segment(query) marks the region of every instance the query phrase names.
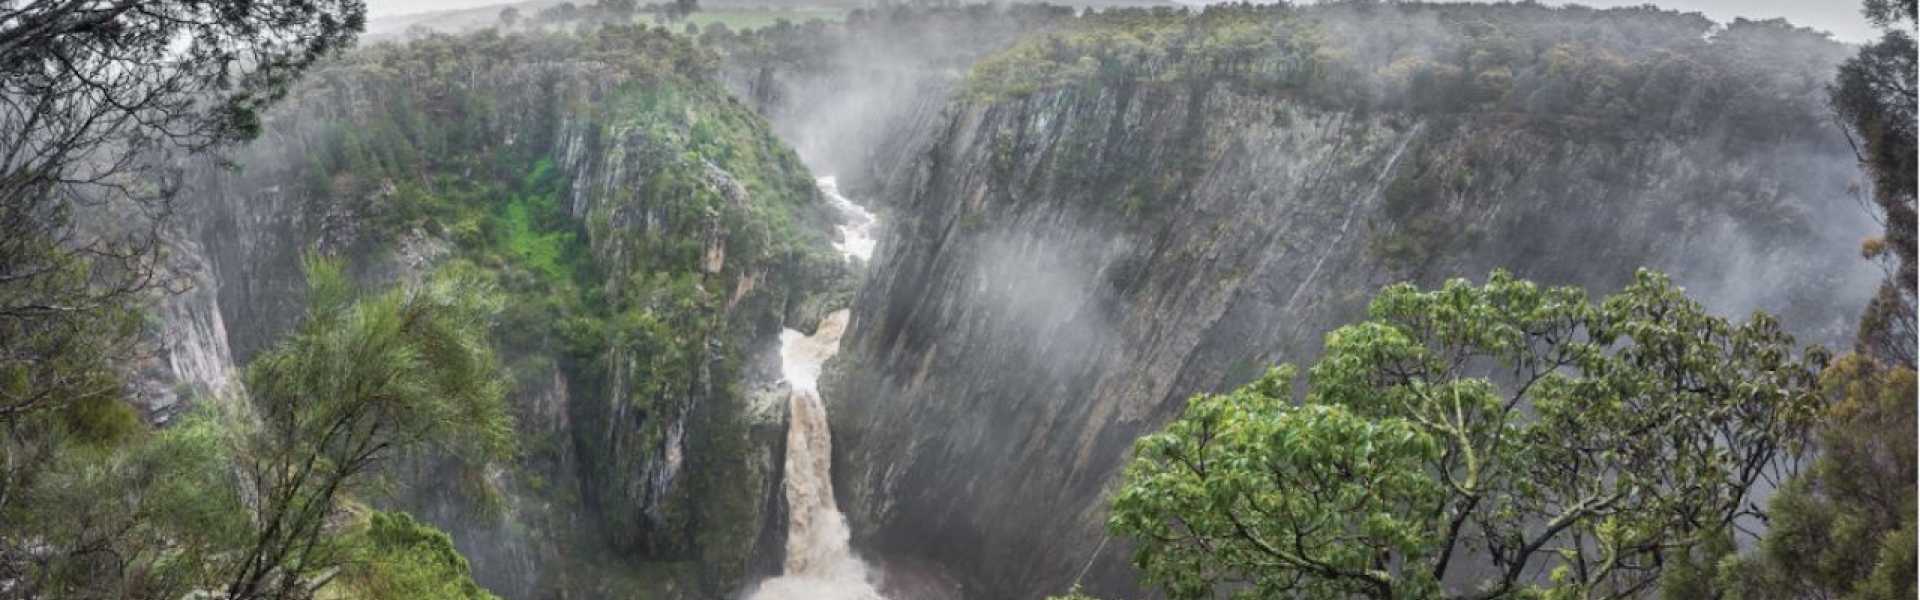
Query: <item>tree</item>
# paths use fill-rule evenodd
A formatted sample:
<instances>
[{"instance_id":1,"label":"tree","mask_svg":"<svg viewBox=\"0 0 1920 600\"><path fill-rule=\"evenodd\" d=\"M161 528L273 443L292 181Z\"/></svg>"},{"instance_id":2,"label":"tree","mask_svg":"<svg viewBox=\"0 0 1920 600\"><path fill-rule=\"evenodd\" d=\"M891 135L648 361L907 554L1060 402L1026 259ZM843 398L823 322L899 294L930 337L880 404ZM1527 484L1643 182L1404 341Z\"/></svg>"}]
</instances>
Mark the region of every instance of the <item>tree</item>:
<instances>
[{"instance_id":1,"label":"tree","mask_svg":"<svg viewBox=\"0 0 1920 600\"><path fill-rule=\"evenodd\" d=\"M1869 241L1863 248L1867 258L1882 261L1888 271L1888 278L1862 317L1857 350L1914 369L1916 358L1915 292L1920 288L1920 271L1916 271L1916 125L1916 81L1920 76L1920 65L1916 64L1916 44L1907 30L1920 24L1920 13L1914 0L1866 0L1864 13L1885 32L1879 41L1862 47L1857 56L1845 61L1829 90L1830 100L1870 179L1869 195L1885 226L1885 236Z\"/></svg>"},{"instance_id":2,"label":"tree","mask_svg":"<svg viewBox=\"0 0 1920 600\"><path fill-rule=\"evenodd\" d=\"M1689 558L1701 564L1668 582L1670 588L1749 598L1828 597L1862 599L1910 598L1914 596L1916 528L1915 316L1916 266L1915 245L1916 77L1915 46L1908 30L1920 23L1915 0L1866 0L1864 13L1886 33L1843 64L1829 89L1830 100L1870 180L1869 195L1885 226L1885 236L1867 241L1863 254L1885 266L1888 275L1861 318L1854 354L1843 357L1825 372L1822 379L1831 405L1817 437L1816 458L1809 469L1785 483L1770 505L1769 527L1756 552L1741 556L1728 551Z\"/></svg>"},{"instance_id":3,"label":"tree","mask_svg":"<svg viewBox=\"0 0 1920 600\"><path fill-rule=\"evenodd\" d=\"M1912 599L1916 574L1916 450L1914 400L1917 391L1914 371L1901 367L1887 367L1862 354L1841 357L1823 374L1822 383L1831 403L1818 436L1818 453L1808 469L1786 483L1769 503L1768 531L1753 554L1732 557L1730 548L1717 557L1709 553L1691 576L1668 582L1669 586L1705 591L1710 595L1751 599L1842 598L1865 600ZM1704 597L1701 593L1675 594L1670 597Z\"/></svg>"},{"instance_id":4,"label":"tree","mask_svg":"<svg viewBox=\"0 0 1920 600\"><path fill-rule=\"evenodd\" d=\"M244 487L256 495L251 516L258 527L247 548L237 554L224 589L233 599L306 597L313 576L343 564L350 556L328 534L329 523L338 515L340 500L367 484L382 464L426 446L446 447L450 454L483 461L506 456L512 449L512 425L502 400L505 387L487 338L487 321L500 308L481 282L469 277L443 275L418 288L396 290L356 302L336 262L309 259L309 317L291 337L250 365L245 380L259 419L238 459Z\"/></svg>"},{"instance_id":5,"label":"tree","mask_svg":"<svg viewBox=\"0 0 1920 600\"><path fill-rule=\"evenodd\" d=\"M672 2L660 5L659 10L660 19L669 23L684 19L700 10L698 0L672 0Z\"/></svg>"},{"instance_id":6,"label":"tree","mask_svg":"<svg viewBox=\"0 0 1920 600\"><path fill-rule=\"evenodd\" d=\"M595 11L605 20L612 23L626 24L631 22L637 13L639 8L637 0L598 0L594 6Z\"/></svg>"},{"instance_id":7,"label":"tree","mask_svg":"<svg viewBox=\"0 0 1920 600\"><path fill-rule=\"evenodd\" d=\"M1544 288L1497 271L1479 288L1457 279L1432 292L1401 284L1384 289L1370 305L1368 320L1329 333L1324 355L1310 371L1303 404L1293 402L1291 369L1284 366L1229 394L1195 396L1182 417L1139 442L1112 507L1111 528L1137 541L1134 563L1173 598L1202 598L1223 587L1257 597L1483 598L1536 595L1557 599L1632 596L1653 587L1669 560L1736 530L1741 519L1755 516L1754 486L1773 481L1818 414L1817 369L1826 358L1817 346L1795 355L1791 338L1765 313L1738 325L1708 314L1659 274L1642 270L1628 288L1593 306L1577 288Z\"/></svg>"},{"instance_id":8,"label":"tree","mask_svg":"<svg viewBox=\"0 0 1920 600\"><path fill-rule=\"evenodd\" d=\"M14 539L32 539L32 544L8 545L0 559L0 578L8 582L0 598L180 598L197 589L207 589L219 579L222 564L217 558L243 545L249 530L244 503L232 478L232 434L212 406L200 406L169 427L104 446L68 437L47 459L39 473L0 517L0 525Z\"/></svg>"},{"instance_id":9,"label":"tree","mask_svg":"<svg viewBox=\"0 0 1920 600\"><path fill-rule=\"evenodd\" d=\"M520 22L522 15L519 9L513 6L509 6L501 10L499 15L499 19L504 29L512 29Z\"/></svg>"},{"instance_id":10,"label":"tree","mask_svg":"<svg viewBox=\"0 0 1920 600\"><path fill-rule=\"evenodd\" d=\"M431 446L476 463L502 458L511 450L511 423L502 400L503 385L488 339L487 324L498 307L489 291L466 271L448 270L417 286L357 299L334 261L309 260L311 312L296 332L248 367L246 397L211 399L171 428L130 434L137 439L111 443L76 434L94 428L57 427L59 450L0 520L9 537L31 542L0 548L1 598L79 597L118 598L179 598L195 591L226 589L226 598L306 598L344 568L351 586L375 591L390 588L451 590L475 598L462 561L448 547L412 548L420 533L397 537L392 530L420 528L375 518L369 534L352 534L347 501L381 480L392 460ZM428 579L457 573L460 577L440 581L453 587L433 588Z\"/></svg>"},{"instance_id":11,"label":"tree","mask_svg":"<svg viewBox=\"0 0 1920 600\"><path fill-rule=\"evenodd\" d=\"M128 430L130 415L115 366L137 352L142 320L137 305L150 292L173 284L164 271L160 232L171 214L179 155L208 151L257 133L259 112L282 96L295 77L320 58L351 43L364 22L360 0L265 0L243 3L202 0L35 0L0 3L0 458L0 578L13 583L6 594L28 595L58 569L97 574L118 573L140 562L132 548L170 548L191 536L155 531L138 520L114 520L153 506L96 504L90 513L57 490L147 477L168 467L108 452L111 445L85 442L94 433ZM91 526L64 530L83 556L62 556L52 544L54 520L14 518L47 510L92 516Z\"/></svg>"},{"instance_id":12,"label":"tree","mask_svg":"<svg viewBox=\"0 0 1920 600\"><path fill-rule=\"evenodd\" d=\"M571 22L580 19L581 9L571 2L563 2L556 5L550 6L540 11L539 18L542 22L555 24Z\"/></svg>"},{"instance_id":13,"label":"tree","mask_svg":"<svg viewBox=\"0 0 1920 600\"><path fill-rule=\"evenodd\" d=\"M1885 236L1866 242L1864 255L1884 265L1888 275L1861 318L1854 354L1841 357L1822 378L1831 405L1817 437L1816 458L1809 469L1785 483L1770 505L1769 527L1757 551L1740 557L1729 550L1689 558L1699 564L1667 582L1677 598L1694 591L1753 599L1821 597L1859 599L1912 599L1916 574L1916 507L1915 335L1915 252L1916 70L1914 42L1908 32L1920 19L1914 0L1866 0L1866 16L1887 33L1842 65L1829 95L1870 179L1870 197L1885 226Z\"/></svg>"},{"instance_id":14,"label":"tree","mask_svg":"<svg viewBox=\"0 0 1920 600\"><path fill-rule=\"evenodd\" d=\"M211 0L36 0L0 4L0 380L0 421L10 457L44 453L44 423L28 422L37 414L56 410L68 403L119 394L111 363L126 356L140 324L133 305L146 291L172 283L161 268L160 229L171 213L177 154L201 152L256 134L260 111L281 98L298 75L326 55L351 43L364 23L364 7L359 0L263 0L241 3ZM0 504L11 498L40 460L13 461L0 481ZM106 216L81 225L86 212ZM12 546L20 540L0 539L0 546Z\"/></svg>"}]
</instances>

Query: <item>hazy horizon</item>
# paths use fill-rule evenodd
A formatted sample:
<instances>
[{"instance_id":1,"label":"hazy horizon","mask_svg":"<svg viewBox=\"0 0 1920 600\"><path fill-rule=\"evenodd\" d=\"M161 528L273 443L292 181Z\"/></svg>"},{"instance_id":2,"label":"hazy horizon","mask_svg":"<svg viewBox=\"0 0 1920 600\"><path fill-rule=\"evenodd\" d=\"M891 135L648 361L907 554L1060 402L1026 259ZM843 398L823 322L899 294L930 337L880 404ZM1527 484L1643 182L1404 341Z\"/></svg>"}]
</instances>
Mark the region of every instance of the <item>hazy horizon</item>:
<instances>
[{"instance_id":1,"label":"hazy horizon","mask_svg":"<svg viewBox=\"0 0 1920 600\"><path fill-rule=\"evenodd\" d=\"M1588 0L1575 3L1598 7L1619 7L1653 4L1661 8L1702 13L1716 21L1724 23L1740 17L1752 19L1785 18L1794 24L1828 32L1841 41L1857 43L1877 37L1877 33L1863 15L1857 2L1849 0L1666 0L1655 2L1639 0ZM499 0L367 0L369 16L373 18L397 17L428 12L498 6L518 3ZM1185 4L1195 5L1209 3L1196 0L1175 0ZM1566 2L1549 1L1545 4L1570 4ZM581 4L590 4L592 0L576 0Z\"/></svg>"}]
</instances>

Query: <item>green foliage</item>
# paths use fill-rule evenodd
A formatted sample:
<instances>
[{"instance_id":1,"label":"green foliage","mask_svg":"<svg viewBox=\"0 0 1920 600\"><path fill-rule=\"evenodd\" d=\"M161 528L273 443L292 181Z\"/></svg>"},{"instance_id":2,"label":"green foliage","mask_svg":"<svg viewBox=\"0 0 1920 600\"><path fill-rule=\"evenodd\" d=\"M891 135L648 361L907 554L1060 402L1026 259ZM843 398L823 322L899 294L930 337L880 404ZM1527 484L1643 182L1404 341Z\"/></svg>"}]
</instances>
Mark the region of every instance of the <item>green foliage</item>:
<instances>
[{"instance_id":1,"label":"green foliage","mask_svg":"<svg viewBox=\"0 0 1920 600\"><path fill-rule=\"evenodd\" d=\"M368 48L316 79L305 99L330 120L313 125L332 201L364 203L349 209L372 218L371 241L453 241L443 264L501 295L496 332L501 363L522 392L545 391L559 376L567 387L563 406L538 406L540 420L562 410L572 427L522 432L525 452L501 482L540 501L514 515L534 543L565 547L611 543L648 561L702 558L701 580L721 583L741 571L760 507L741 492L754 483L741 449L746 433L730 381L737 379L739 341L752 335L804 285L780 280L809 267L844 264L824 238L827 228L812 176L761 118L708 78L717 56L659 28L612 26L564 32L527 31L428 37ZM648 481L672 450L703 462L675 477L664 495ZM566 580L598 548L542 557L559 563L539 586ZM461 516L490 516L463 491L454 495ZM383 99L373 106L341 113L331 105L369 97ZM526 91L532 98L486 90L497 85ZM580 519L594 519L602 526L575 534ZM421 469L438 473L443 459L431 457Z\"/></svg>"},{"instance_id":2,"label":"green foliage","mask_svg":"<svg viewBox=\"0 0 1920 600\"><path fill-rule=\"evenodd\" d=\"M1366 419L1344 406L1328 404L1293 405L1287 388L1294 375L1291 368L1280 368L1230 394L1196 396L1181 419L1136 443L1137 460L1125 472L1128 484L1113 502L1113 528L1138 539L1136 557L1147 578L1178 598L1208 598L1221 577L1245 576L1247 597L1276 597L1290 592L1323 597L1358 595L1416 597L1436 589L1436 581L1399 578L1376 563L1378 552L1397 552L1409 562L1421 562L1433 544L1417 515L1441 499L1440 483L1429 478L1422 466L1440 457L1441 444L1408 419ZM1271 564L1271 568L1239 570L1236 565ZM1287 492L1311 489L1311 495Z\"/></svg>"},{"instance_id":3,"label":"green foliage","mask_svg":"<svg viewBox=\"0 0 1920 600\"><path fill-rule=\"evenodd\" d=\"M1708 538L1677 558L1662 576L1659 582L1658 595L1662 600L1683 600L1722 597L1718 590L1720 582L1717 578L1728 561L1737 557L1732 531Z\"/></svg>"},{"instance_id":4,"label":"green foliage","mask_svg":"<svg viewBox=\"0 0 1920 600\"><path fill-rule=\"evenodd\" d=\"M16 584L9 593L33 594L46 589L109 589L127 579L103 580L95 587L96 578L122 575L126 566L97 556L78 556L78 550L92 546L122 549L151 547L162 533L136 522L134 500L115 495L115 485L161 468L123 455L122 446L142 441L144 429L124 399L119 363L139 356L146 322L136 306L144 285L121 285L133 271L120 271L118 255L94 258L39 231L25 231L48 225L37 218L71 223L66 211L30 212L26 197L10 198L0 210L11 224L0 237L0 270L10 274L0 288L0 466L0 572ZM146 269L150 255L125 257L127 269ZM121 248L102 244L95 251Z\"/></svg>"},{"instance_id":5,"label":"green foliage","mask_svg":"<svg viewBox=\"0 0 1920 600\"><path fill-rule=\"evenodd\" d=\"M133 437L141 427L138 417L130 406L116 397L104 395L93 395L76 400L63 407L63 424L68 433L81 443L108 448L120 445Z\"/></svg>"},{"instance_id":6,"label":"green foliage","mask_svg":"<svg viewBox=\"0 0 1920 600\"><path fill-rule=\"evenodd\" d=\"M685 418L696 435L745 439L738 413L715 410L683 416L693 394L732 395L731 388L701 389L699 377L729 382L738 367L730 342L784 306L735 282L830 256L810 175L757 117L708 79L716 57L659 28L615 26L572 33L439 35L367 48L322 67L276 122L301 151L276 165L266 153L247 175L286 183L305 200L311 223L340 212L366 218L363 241L452 241L452 255L426 283L375 295L354 288L338 261L310 260L309 316L293 335L248 366L246 404L259 414L204 416L219 425L147 430L121 402L113 352L140 330L140 314L117 305L79 321L0 332L11 351L63 350L60 360L0 362L0 412L31 412L30 439L14 438L4 450L9 475L46 471L0 489L0 553L12 558L46 551L46 569L30 569L18 590L99 589L97 596L181 597L189 590L217 590L235 598L307 594L304 580L377 554L388 568L364 571L360 593L375 597L472 596L463 562L458 586L442 576L454 562L446 544L424 537L403 547L344 534L340 517L352 497L373 498L405 482L394 469L452 466L463 485L489 486L480 473L528 445L548 455L588 453L613 434L640 437L606 448L603 478L636 477L629 465L654 458L671 419ZM615 402L628 418L579 428L583 440L518 440L502 399L505 372L546 383L555 367L566 373L582 405L600 403L608 390L632 388ZM751 533L754 502L733 502L744 464L702 466L699 496L676 487L679 530L662 539L698 530L705 554L742 566L740 530ZM583 66L610 83L606 97L524 111L483 87L526 74L529 64ZM576 182L559 164L560 132L631 153L639 186L609 179L586 215L571 214ZM209 469L134 459L186 432L204 431ZM45 272L76 285L89 280L86 262L68 259ZM25 288L0 285L0 302L33 303L53 298ZM184 496L174 482L207 490L248 490L247 504L219 493ZM577 502L578 487L556 481L551 499ZM39 240L8 239L1 251L38 248Z\"/></svg>"},{"instance_id":7,"label":"green foliage","mask_svg":"<svg viewBox=\"0 0 1920 600\"><path fill-rule=\"evenodd\" d=\"M326 530L346 495L367 489L383 461L431 446L477 464L509 457L514 447L512 423L502 399L504 389L488 335L488 322L499 311L498 298L484 284L457 271L436 276L422 284L361 299L335 261L309 258L308 267L310 308L306 319L293 334L248 366L245 383L262 425L246 430L245 452L235 460L259 496L251 513L259 527L225 587L234 598L278 597L301 585L304 578L344 564L351 551Z\"/></svg>"},{"instance_id":8,"label":"green foliage","mask_svg":"<svg viewBox=\"0 0 1920 600\"><path fill-rule=\"evenodd\" d=\"M846 13L844 9L825 7L803 7L799 8L778 8L711 10L695 13L685 19L688 24L708 29L717 26L741 32L777 26L782 24L805 23L812 21L837 22L843 19Z\"/></svg>"},{"instance_id":9,"label":"green foliage","mask_svg":"<svg viewBox=\"0 0 1920 600\"><path fill-rule=\"evenodd\" d=\"M311 257L307 261L309 309L307 319L292 335L248 366L246 381L256 407L268 422L318 425L312 437L290 437L275 431L276 442L296 444L323 441L339 419L383 418L380 428L364 433L374 440L402 445L417 442L455 444L480 461L512 454L511 419L505 415L495 356L489 338L490 321L501 311L501 299L487 282L459 269L440 272L420 284L362 297L336 260ZM313 448L335 451L322 443Z\"/></svg>"},{"instance_id":10,"label":"green foliage","mask_svg":"<svg viewBox=\"0 0 1920 600\"><path fill-rule=\"evenodd\" d=\"M1916 327L1916 289L1920 289L1920 257L1916 257L1916 174L1914 166L1920 155L1920 133L1916 129L1916 89L1920 84L1920 65L1911 31L1920 21L1914 3L1897 0L1866 0L1866 12L1885 32L1880 40L1862 47L1857 55L1843 63L1829 91L1829 99L1860 155L1871 185L1867 192L1886 226L1882 237L1869 241L1862 250L1868 259L1880 262L1890 275L1862 317L1856 348L1878 358L1914 369L1920 329Z\"/></svg>"},{"instance_id":11,"label":"green foliage","mask_svg":"<svg viewBox=\"0 0 1920 600\"><path fill-rule=\"evenodd\" d=\"M650 274L637 274L630 279L629 289L638 291L638 295L630 299L625 309L611 317L608 342L614 350L639 362L631 400L643 404L650 400L688 385L700 358L699 347L691 342L705 337L711 324L710 300L699 287L697 277L690 273L682 273L677 276L658 272Z\"/></svg>"},{"instance_id":12,"label":"green foliage","mask_svg":"<svg viewBox=\"0 0 1920 600\"><path fill-rule=\"evenodd\" d=\"M311 77L293 102L301 110L277 118L272 125L287 130L310 131L306 164L286 176L321 194L366 203L367 213L381 215L388 225L416 225L422 217L443 217L447 214L415 211L407 205L449 207L447 195L457 195L439 178L453 175L456 184L491 186L497 191L529 190L542 183L565 183L558 173L527 173L528 165L554 155L556 123L521 120L506 100L469 80L480 75L497 84L504 70L519 65L592 64L598 77L639 87L701 86L716 99L723 98L707 80L718 58L663 28L613 24L574 33L532 31L508 36L489 30L466 35L429 35L401 43L373 44L341 59ZM385 193L384 185L419 184L440 200L421 205L418 193L396 206ZM380 99L362 110L340 111L339 105L363 105L365 97ZM536 119L556 119L562 115L548 112ZM583 107L556 106L565 111Z\"/></svg>"},{"instance_id":13,"label":"green foliage","mask_svg":"<svg viewBox=\"0 0 1920 600\"><path fill-rule=\"evenodd\" d=\"M129 433L129 415L115 405L121 390L111 364L140 356L137 307L153 293L174 283L163 251L180 180L173 167L200 153L257 136L259 112L279 102L297 77L339 49L351 45L364 25L365 4L346 0L264 0L241 7L196 1L155 0L111 9L76 2L9 4L0 26L0 94L12 108L1 120L7 132L0 178L0 436L8 466L0 474L0 511L6 511L57 446L61 422L94 444L111 444ZM38 540L16 527L0 527L0 576L10 580L33 565Z\"/></svg>"},{"instance_id":14,"label":"green foliage","mask_svg":"<svg viewBox=\"0 0 1920 600\"><path fill-rule=\"evenodd\" d=\"M641 131L665 150L635 195L667 202L662 208L671 217L690 221L717 218L729 233L727 254L753 258L779 256L825 246L823 235L813 227L797 227L801 212L815 205L812 179L790 149L780 142L762 119L701 86L658 86L630 90L613 130L625 134ZM698 235L684 235L669 239L659 236L634 241L644 245L632 254L641 261L623 268L630 271L699 271L703 249ZM724 171L731 181L715 178L708 165ZM737 184L746 197L736 197L729 184Z\"/></svg>"},{"instance_id":15,"label":"green foliage","mask_svg":"<svg viewBox=\"0 0 1920 600\"><path fill-rule=\"evenodd\" d=\"M838 18L838 12L828 19L800 10L789 20L774 19L772 23L727 21L707 23L698 37L701 45L721 55L728 71L750 76L750 100L768 101L776 91L776 75L803 76L833 76L849 66L849 57L889 55L894 59L904 59L927 71L967 70L986 53L1007 47L1023 33L1044 30L1075 18L1075 9L1060 5L1017 3L1000 4L980 3L946 5L929 3L894 3L845 11L845 23L827 23ZM703 21L709 14L726 15L727 12L695 15L693 21ZM903 57L899 49L911 49Z\"/></svg>"},{"instance_id":16,"label":"green foliage","mask_svg":"<svg viewBox=\"0 0 1920 600\"><path fill-rule=\"evenodd\" d=\"M551 161L543 159L536 163L522 183L523 195L514 195L504 204L499 219L499 244L507 254L528 268L545 276L550 283L557 284L573 279L574 268L564 261L579 259L578 235L568 224L564 210L559 205Z\"/></svg>"},{"instance_id":17,"label":"green foliage","mask_svg":"<svg viewBox=\"0 0 1920 600\"><path fill-rule=\"evenodd\" d=\"M27 596L175 598L217 583L232 566L231 555L248 540L249 525L232 468L234 444L225 418L209 407L185 415L174 426L155 432L140 431L117 448L65 447L53 453L28 488L20 490L1 523L28 524L44 562L17 575L15 590Z\"/></svg>"},{"instance_id":18,"label":"green foliage","mask_svg":"<svg viewBox=\"0 0 1920 600\"><path fill-rule=\"evenodd\" d=\"M1913 598L1916 573L1915 545L1916 463L1914 399L1917 393L1914 372L1903 367L1886 367L1865 356L1854 354L1843 357L1823 373L1822 384L1830 401L1818 438L1818 451L1810 468L1784 484L1769 504L1769 527L1755 554L1722 560L1710 585L1693 584L1730 597L1756 599L1820 597L1885 600Z\"/></svg>"},{"instance_id":19,"label":"green foliage","mask_svg":"<svg viewBox=\"0 0 1920 600\"><path fill-rule=\"evenodd\" d=\"M1755 554L1726 557L1669 582L1669 587L1725 597L1756 599L1821 597L1857 600L1914 598L1916 573L1916 481L1915 362L1915 173L1916 133L1914 119L1915 79L1920 76L1910 29L1920 17L1912 0L1867 0L1865 13L1886 34L1842 64L1828 98L1855 145L1871 183L1868 193L1887 229L1884 236L1866 241L1862 255L1881 264L1888 275L1861 318L1853 354L1843 357L1824 372L1821 382L1829 402L1811 467L1785 483L1770 502L1768 528Z\"/></svg>"},{"instance_id":20,"label":"green foliage","mask_svg":"<svg viewBox=\"0 0 1920 600\"><path fill-rule=\"evenodd\" d=\"M1257 56L1270 53L1311 54L1311 49L1295 43L1311 43L1304 24L1275 11L1238 8L1209 9L1198 15L1165 10L1114 10L1087 16L1058 31L1036 35L976 63L968 75L966 92L972 100L983 101L1026 96L1038 91L1085 81L1098 81L1106 84L1161 83L1223 79L1251 73ZM1304 76L1290 69L1313 69L1311 63L1265 65L1277 80Z\"/></svg>"},{"instance_id":21,"label":"green foliage","mask_svg":"<svg viewBox=\"0 0 1920 600\"><path fill-rule=\"evenodd\" d=\"M1141 439L1113 507L1112 528L1139 543L1134 559L1150 581L1176 598L1206 598L1223 585L1244 597L1352 595L1379 598L1528 594L1556 597L1635 592L1658 582L1662 554L1687 551L1725 535L1732 521L1749 513L1750 493L1816 422L1820 402L1815 374L1825 358L1816 346L1795 357L1792 340L1764 313L1737 325L1704 312L1662 276L1643 270L1630 287L1594 306L1578 288L1543 289L1499 271L1478 288L1458 279L1433 292L1403 284L1385 288L1370 305L1368 320L1329 333L1325 354L1310 372L1304 404L1294 406L1284 367L1226 396L1199 395L1166 431ZM1464 590L1443 589L1440 582L1472 572L1479 578ZM1533 580L1526 570L1545 565L1550 581ZM1493 566L1469 572L1464 563Z\"/></svg>"},{"instance_id":22,"label":"green foliage","mask_svg":"<svg viewBox=\"0 0 1920 600\"><path fill-rule=\"evenodd\" d=\"M458 553L448 535L403 513L372 511L363 530L349 543L355 548L355 555L343 581L347 597L368 600L495 600L495 596L473 582L466 558Z\"/></svg>"}]
</instances>

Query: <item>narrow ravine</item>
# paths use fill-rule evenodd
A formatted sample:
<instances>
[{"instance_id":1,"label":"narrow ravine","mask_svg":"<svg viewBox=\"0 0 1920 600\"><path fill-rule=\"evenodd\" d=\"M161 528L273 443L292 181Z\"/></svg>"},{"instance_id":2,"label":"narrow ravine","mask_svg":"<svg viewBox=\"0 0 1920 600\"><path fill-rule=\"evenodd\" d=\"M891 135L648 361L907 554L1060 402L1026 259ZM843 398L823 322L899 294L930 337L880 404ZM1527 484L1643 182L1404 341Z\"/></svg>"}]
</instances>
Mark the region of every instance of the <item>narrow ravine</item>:
<instances>
[{"instance_id":1,"label":"narrow ravine","mask_svg":"<svg viewBox=\"0 0 1920 600\"><path fill-rule=\"evenodd\" d=\"M831 475L831 437L825 407L816 385L823 364L836 353L849 318L849 310L842 309L825 316L811 337L791 328L781 332L782 373L789 387L790 411L784 486L788 507L789 529L782 575L763 582L748 596L752 600L886 600L876 587L872 569L851 552L849 527L834 498ZM840 227L843 239L834 246L849 259L869 260L876 244L871 232L876 223L874 215L840 195L833 177L823 177L818 181L821 193L847 216L850 222Z\"/></svg>"}]
</instances>

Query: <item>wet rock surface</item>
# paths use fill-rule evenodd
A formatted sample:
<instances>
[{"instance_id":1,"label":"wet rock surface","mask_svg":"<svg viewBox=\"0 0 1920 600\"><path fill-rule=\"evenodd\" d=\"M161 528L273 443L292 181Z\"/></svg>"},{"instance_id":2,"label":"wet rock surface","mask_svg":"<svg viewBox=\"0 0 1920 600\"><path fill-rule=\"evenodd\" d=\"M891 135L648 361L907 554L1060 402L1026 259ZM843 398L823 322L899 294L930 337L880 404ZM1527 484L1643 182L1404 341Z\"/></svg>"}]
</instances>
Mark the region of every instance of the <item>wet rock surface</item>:
<instances>
[{"instance_id":1,"label":"wet rock surface","mask_svg":"<svg viewBox=\"0 0 1920 600\"><path fill-rule=\"evenodd\" d=\"M1361 315L1371 294L1385 283L1483 277L1496 266L1542 282L1616 290L1639 264L1661 268L1726 314L1765 309L1783 315L1810 341L1839 340L1865 296L1833 303L1829 290L1867 290L1874 274L1847 250L1872 227L1865 217L1835 216L1852 164L1838 136L1782 141L1776 148L1723 154L1716 136L1656 136L1632 141L1586 139L1493 116L1448 118L1332 111L1220 89L1081 87L990 103L955 102L916 139L894 141L918 158L885 185L892 209L872 272L858 295L843 351L822 383L835 431L835 481L859 544L889 557L916 558L950 567L972 598L1036 597L1064 591L1084 569L1090 593L1135 596L1125 542L1104 539L1104 501L1134 439L1173 418L1191 394L1230 389L1278 362L1310 363L1325 331ZM1751 197L1767 197L1807 218L1782 221L1741 208ZM1435 173L1469 173L1432 188Z\"/></svg>"}]
</instances>

